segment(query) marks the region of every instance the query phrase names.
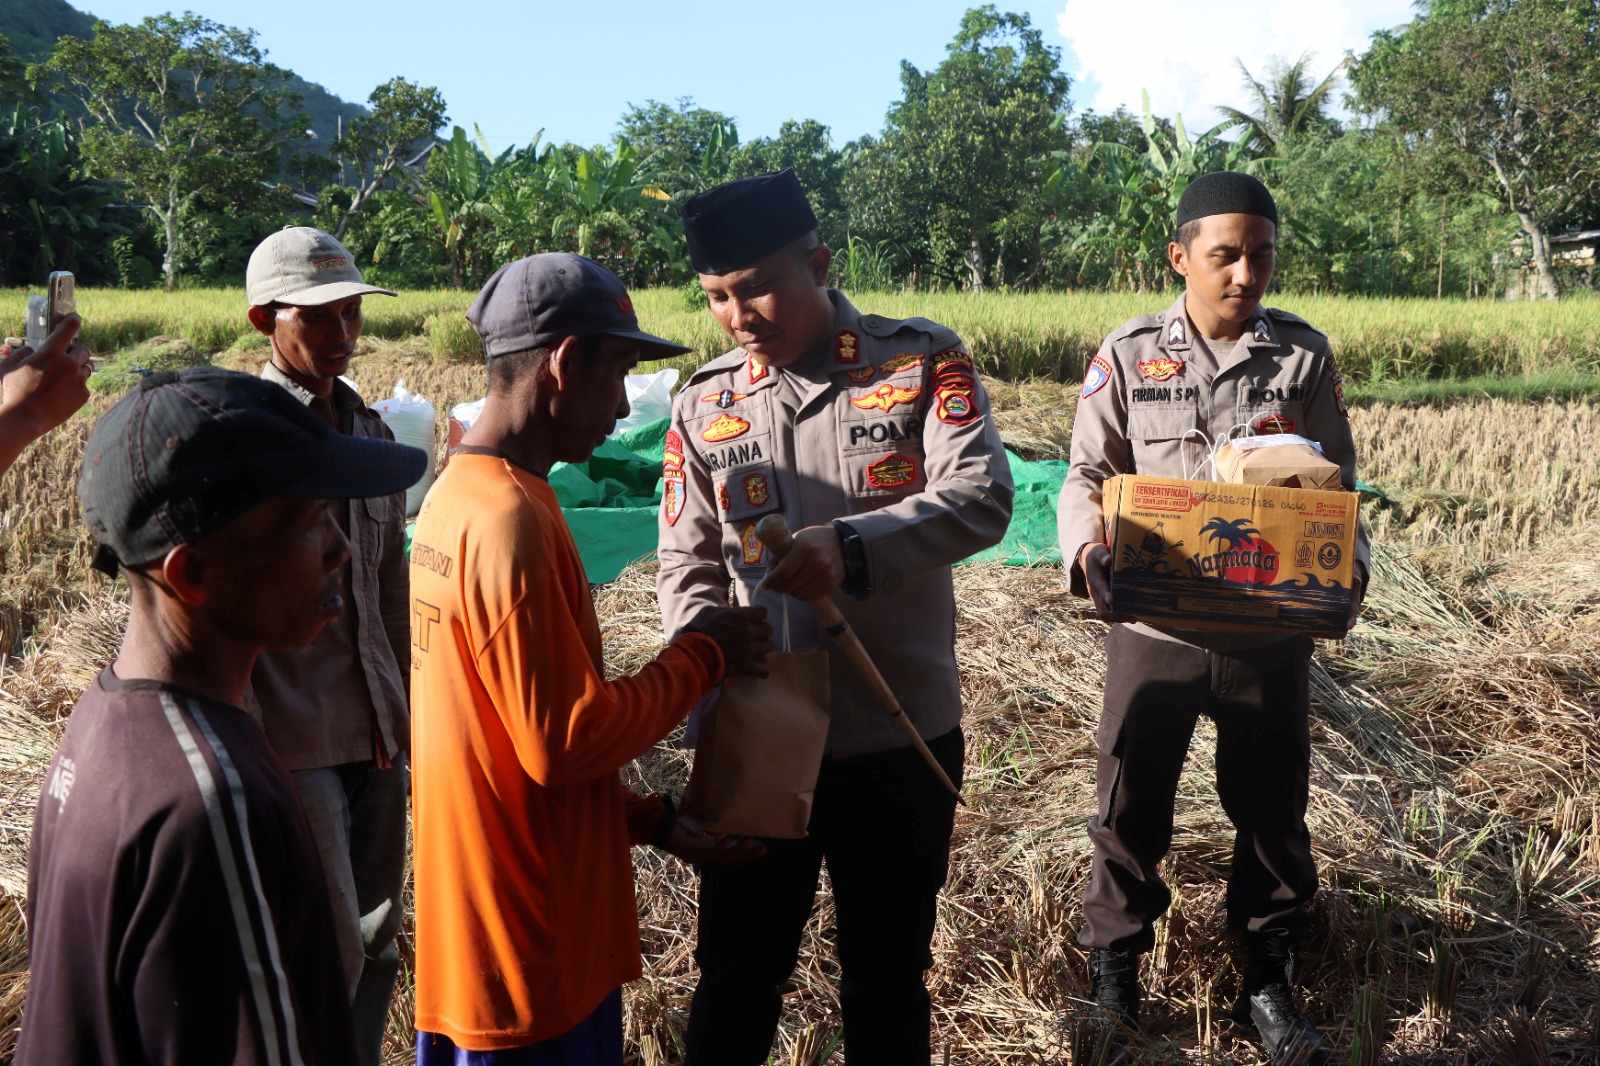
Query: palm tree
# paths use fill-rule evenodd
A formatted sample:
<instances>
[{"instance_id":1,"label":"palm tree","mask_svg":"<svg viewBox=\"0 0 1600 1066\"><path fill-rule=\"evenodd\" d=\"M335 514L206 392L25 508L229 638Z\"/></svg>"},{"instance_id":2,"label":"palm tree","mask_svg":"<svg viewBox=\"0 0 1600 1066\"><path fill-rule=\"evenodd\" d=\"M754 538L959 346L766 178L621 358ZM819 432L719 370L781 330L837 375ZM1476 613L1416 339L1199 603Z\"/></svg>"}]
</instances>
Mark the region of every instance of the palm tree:
<instances>
[{"instance_id":1,"label":"palm tree","mask_svg":"<svg viewBox=\"0 0 1600 1066\"><path fill-rule=\"evenodd\" d=\"M1248 543L1254 537L1259 535L1259 530L1250 525L1250 520L1246 518L1227 520L1220 517L1213 517L1202 528L1201 533L1209 533L1212 540L1227 541L1230 550L1237 550Z\"/></svg>"},{"instance_id":2,"label":"palm tree","mask_svg":"<svg viewBox=\"0 0 1600 1066\"><path fill-rule=\"evenodd\" d=\"M1343 60L1325 77L1313 87L1308 70L1310 55L1303 55L1291 65L1274 62L1269 84L1262 84L1241 61L1237 61L1246 86L1255 99L1256 114L1229 107L1218 108L1230 120L1224 125L1244 130L1240 145L1265 155L1276 154L1285 142L1314 128L1330 126L1330 122L1325 113L1329 98L1347 62Z\"/></svg>"}]
</instances>

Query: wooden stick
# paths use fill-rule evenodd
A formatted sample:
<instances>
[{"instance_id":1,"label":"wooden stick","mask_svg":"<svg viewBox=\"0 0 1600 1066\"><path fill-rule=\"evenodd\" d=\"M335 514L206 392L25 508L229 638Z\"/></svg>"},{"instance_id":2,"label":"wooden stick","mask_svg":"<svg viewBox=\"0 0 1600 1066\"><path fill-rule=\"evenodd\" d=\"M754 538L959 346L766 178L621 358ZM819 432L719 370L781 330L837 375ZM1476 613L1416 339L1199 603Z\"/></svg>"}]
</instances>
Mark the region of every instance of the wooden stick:
<instances>
[{"instance_id":1,"label":"wooden stick","mask_svg":"<svg viewBox=\"0 0 1600 1066\"><path fill-rule=\"evenodd\" d=\"M965 807L965 802L956 786L929 749L915 726L905 714L897 698L837 605L830 597L825 596L810 601L825 630L859 672L883 707L905 732L924 761L957 802ZM793 545L793 538L782 515L770 514L758 522L756 533L759 539L780 560L787 555Z\"/></svg>"}]
</instances>

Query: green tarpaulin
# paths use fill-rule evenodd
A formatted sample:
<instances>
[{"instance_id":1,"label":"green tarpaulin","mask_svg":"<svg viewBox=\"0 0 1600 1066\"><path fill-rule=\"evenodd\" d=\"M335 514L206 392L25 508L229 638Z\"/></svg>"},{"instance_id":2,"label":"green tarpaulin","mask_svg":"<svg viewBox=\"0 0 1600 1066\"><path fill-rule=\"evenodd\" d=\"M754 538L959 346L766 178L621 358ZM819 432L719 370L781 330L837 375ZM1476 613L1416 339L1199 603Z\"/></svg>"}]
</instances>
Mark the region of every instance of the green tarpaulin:
<instances>
[{"instance_id":1,"label":"green tarpaulin","mask_svg":"<svg viewBox=\"0 0 1600 1066\"><path fill-rule=\"evenodd\" d=\"M662 420L607 440L585 464L556 464L548 478L562 505L592 584L610 583L631 562L653 555L657 542L657 516L662 493L661 468L667 420ZM1007 450L1016 491L1012 521L1002 543L970 558L967 562L997 562L1015 566L1060 564L1055 521L1056 503L1068 464L1059 460L1026 461ZM1383 498L1382 491L1358 482L1359 490Z\"/></svg>"}]
</instances>

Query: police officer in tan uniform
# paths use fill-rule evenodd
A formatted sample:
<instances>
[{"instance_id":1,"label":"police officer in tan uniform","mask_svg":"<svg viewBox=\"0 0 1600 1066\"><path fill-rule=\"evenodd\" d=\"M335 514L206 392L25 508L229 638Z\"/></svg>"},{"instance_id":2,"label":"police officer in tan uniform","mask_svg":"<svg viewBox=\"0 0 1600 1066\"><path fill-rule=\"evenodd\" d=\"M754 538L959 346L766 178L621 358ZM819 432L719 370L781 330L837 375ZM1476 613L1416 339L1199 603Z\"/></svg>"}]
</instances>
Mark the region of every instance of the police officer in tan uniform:
<instances>
[{"instance_id":1,"label":"police officer in tan uniform","mask_svg":"<svg viewBox=\"0 0 1600 1066\"><path fill-rule=\"evenodd\" d=\"M1226 903L1230 927L1242 942L1244 984L1234 1017L1253 1021L1275 1061L1325 1062L1328 1047L1294 1002L1291 981L1293 947L1318 881L1305 820L1309 783L1309 637L1203 633L1118 623L1108 633L1105 702L1098 735L1097 812L1088 825L1095 852L1080 942L1089 949L1092 996L1108 1016L1133 1029L1139 1012L1138 955L1153 946L1153 924L1171 902L1157 868L1171 843L1177 783L1198 715L1211 715L1217 727L1217 789L1237 833ZM1211 442L1242 432L1299 434L1321 443L1327 458L1340 465L1345 489L1355 486L1355 452L1339 374L1326 337L1293 314L1260 305L1275 263L1276 207L1266 187L1248 175L1221 171L1193 181L1179 202L1177 238L1168 246L1169 262L1186 283L1185 294L1163 313L1136 317L1109 335L1087 369L1073 428L1070 470L1059 501L1059 536L1073 591L1108 611L1110 554L1104 542L1100 486L1117 473L1197 478ZM1359 537L1353 626L1369 569L1365 534Z\"/></svg>"},{"instance_id":2,"label":"police officer in tan uniform","mask_svg":"<svg viewBox=\"0 0 1600 1066\"><path fill-rule=\"evenodd\" d=\"M953 331L925 319L895 320L859 312L826 282L831 254L817 239L815 218L794 173L787 171L722 185L687 202L684 212L690 254L713 315L739 347L693 373L676 399L665 454L658 593L666 632L675 635L704 611L729 602L766 607L776 630L786 621L795 650L829 646L805 600L832 594L946 772L959 783L963 756L951 564L1000 541L1009 522L1013 492L1006 458L970 355ZM785 983L792 971L824 861L835 893L846 1059L861 1066L926 1065L930 1059L930 1000L924 985L938 893L946 877L955 803L842 656L833 655L831 728L806 841L768 841L766 857L752 865L701 870L697 959L701 969L686 1038L690 1066L751 1066L768 1061ZM754 531L767 514L781 514L795 533L795 547L781 563L770 558Z\"/></svg>"}]
</instances>

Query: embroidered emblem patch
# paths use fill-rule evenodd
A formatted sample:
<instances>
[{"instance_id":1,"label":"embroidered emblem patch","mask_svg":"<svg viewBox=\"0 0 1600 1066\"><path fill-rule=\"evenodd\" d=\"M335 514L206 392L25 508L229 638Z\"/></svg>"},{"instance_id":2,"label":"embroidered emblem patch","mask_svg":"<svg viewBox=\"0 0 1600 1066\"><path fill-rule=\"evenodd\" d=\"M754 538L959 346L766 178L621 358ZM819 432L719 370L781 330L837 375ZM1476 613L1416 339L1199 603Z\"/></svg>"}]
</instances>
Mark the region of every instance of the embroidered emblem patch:
<instances>
[{"instance_id":1,"label":"embroidered emblem patch","mask_svg":"<svg viewBox=\"0 0 1600 1066\"><path fill-rule=\"evenodd\" d=\"M1278 412L1274 412L1261 416L1251 423L1251 427L1256 434L1262 435L1285 434L1294 434L1297 426L1293 420Z\"/></svg>"},{"instance_id":2,"label":"embroidered emblem patch","mask_svg":"<svg viewBox=\"0 0 1600 1066\"><path fill-rule=\"evenodd\" d=\"M891 411L897 406L914 402L922 393L921 387L904 387L885 382L867 394L852 399L852 406L862 410L878 410L886 413Z\"/></svg>"},{"instance_id":3,"label":"embroidered emblem patch","mask_svg":"<svg viewBox=\"0 0 1600 1066\"><path fill-rule=\"evenodd\" d=\"M1185 365L1184 361L1165 356L1156 356L1137 361L1136 368L1143 378L1156 382L1163 382L1183 372Z\"/></svg>"},{"instance_id":4,"label":"embroidered emblem patch","mask_svg":"<svg viewBox=\"0 0 1600 1066\"><path fill-rule=\"evenodd\" d=\"M753 356L748 359L747 372L749 384L754 385L765 379L770 372L770 368L765 364L756 362Z\"/></svg>"},{"instance_id":5,"label":"embroidered emblem patch","mask_svg":"<svg viewBox=\"0 0 1600 1066\"><path fill-rule=\"evenodd\" d=\"M915 353L905 353L894 357L881 365L880 369L883 374L887 376L907 370L921 367L924 361L925 356Z\"/></svg>"},{"instance_id":6,"label":"embroidered emblem patch","mask_svg":"<svg viewBox=\"0 0 1600 1066\"><path fill-rule=\"evenodd\" d=\"M974 365L970 355L960 348L954 348L935 354L934 359L935 376L959 369L963 369L969 373L974 370Z\"/></svg>"},{"instance_id":7,"label":"embroidered emblem patch","mask_svg":"<svg viewBox=\"0 0 1600 1066\"><path fill-rule=\"evenodd\" d=\"M663 503L663 514L668 526L675 525L682 512L684 504L685 472L680 468L664 470Z\"/></svg>"},{"instance_id":8,"label":"embroidered emblem patch","mask_svg":"<svg viewBox=\"0 0 1600 1066\"><path fill-rule=\"evenodd\" d=\"M718 500L720 508L723 512L727 512L732 509L727 484L725 482L718 486Z\"/></svg>"},{"instance_id":9,"label":"embroidered emblem patch","mask_svg":"<svg viewBox=\"0 0 1600 1066\"><path fill-rule=\"evenodd\" d=\"M866 477L870 487L882 489L900 487L912 482L916 475L916 461L912 458L895 452L884 457L866 467Z\"/></svg>"},{"instance_id":10,"label":"embroidered emblem patch","mask_svg":"<svg viewBox=\"0 0 1600 1066\"><path fill-rule=\"evenodd\" d=\"M763 557L764 547L756 532L756 523L750 522L743 527L740 537L743 559L747 565L761 565Z\"/></svg>"},{"instance_id":11,"label":"embroidered emblem patch","mask_svg":"<svg viewBox=\"0 0 1600 1066\"><path fill-rule=\"evenodd\" d=\"M743 489L745 497L749 504L756 507L765 505L769 498L769 488L766 475L758 473L751 473L744 478Z\"/></svg>"},{"instance_id":12,"label":"embroidered emblem patch","mask_svg":"<svg viewBox=\"0 0 1600 1066\"><path fill-rule=\"evenodd\" d=\"M859 338L853 330L842 330L837 334L836 343L836 357L838 362L848 364L856 364L859 360Z\"/></svg>"},{"instance_id":13,"label":"embroidered emblem patch","mask_svg":"<svg viewBox=\"0 0 1600 1066\"><path fill-rule=\"evenodd\" d=\"M663 455L664 469L681 468L684 460L682 439L676 430L668 430L665 439Z\"/></svg>"},{"instance_id":14,"label":"embroidered emblem patch","mask_svg":"<svg viewBox=\"0 0 1600 1066\"><path fill-rule=\"evenodd\" d=\"M1112 378L1112 369L1109 363L1100 355L1096 355L1091 361L1087 370L1080 396L1081 399L1087 399L1098 393Z\"/></svg>"},{"instance_id":15,"label":"embroidered emblem patch","mask_svg":"<svg viewBox=\"0 0 1600 1066\"><path fill-rule=\"evenodd\" d=\"M942 423L957 425L964 424L974 419L978 413L976 405L970 392L959 389L944 389L937 392L936 415Z\"/></svg>"},{"instance_id":16,"label":"embroidered emblem patch","mask_svg":"<svg viewBox=\"0 0 1600 1066\"><path fill-rule=\"evenodd\" d=\"M1188 344L1186 321L1182 316L1172 319L1167 331L1167 342L1169 346L1184 346Z\"/></svg>"},{"instance_id":17,"label":"embroidered emblem patch","mask_svg":"<svg viewBox=\"0 0 1600 1066\"><path fill-rule=\"evenodd\" d=\"M1258 317L1254 320L1253 329L1253 335L1255 340L1259 342L1269 342L1271 339L1271 332L1265 317Z\"/></svg>"},{"instance_id":18,"label":"embroidered emblem patch","mask_svg":"<svg viewBox=\"0 0 1600 1066\"><path fill-rule=\"evenodd\" d=\"M750 429L750 422L742 418L725 413L719 416L709 424L702 434L703 440L710 443L719 443L740 437Z\"/></svg>"},{"instance_id":19,"label":"embroidered emblem patch","mask_svg":"<svg viewBox=\"0 0 1600 1066\"><path fill-rule=\"evenodd\" d=\"M719 408L724 410L731 408L734 404L747 398L747 394L738 393L731 389L724 389L717 392L704 394L699 399L701 403L714 403Z\"/></svg>"},{"instance_id":20,"label":"embroidered emblem patch","mask_svg":"<svg viewBox=\"0 0 1600 1066\"><path fill-rule=\"evenodd\" d=\"M847 372L847 378L851 383L859 385L868 383L874 379L878 373L878 368L874 367L865 367Z\"/></svg>"}]
</instances>

